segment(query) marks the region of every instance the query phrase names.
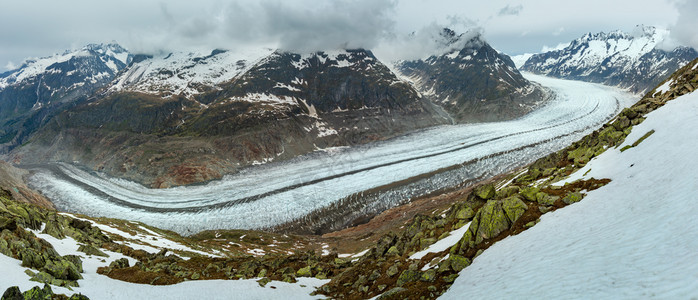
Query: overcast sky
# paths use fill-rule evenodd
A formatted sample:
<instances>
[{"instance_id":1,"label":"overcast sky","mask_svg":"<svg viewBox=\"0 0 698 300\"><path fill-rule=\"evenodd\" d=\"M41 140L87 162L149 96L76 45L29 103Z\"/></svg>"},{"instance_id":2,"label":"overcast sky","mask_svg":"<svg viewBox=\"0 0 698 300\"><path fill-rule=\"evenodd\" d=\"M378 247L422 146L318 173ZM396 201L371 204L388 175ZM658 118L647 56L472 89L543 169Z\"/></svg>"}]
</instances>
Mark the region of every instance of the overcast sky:
<instances>
[{"instance_id":1,"label":"overcast sky","mask_svg":"<svg viewBox=\"0 0 698 300\"><path fill-rule=\"evenodd\" d=\"M443 26L453 27L460 32L476 28L493 47L510 55L539 51L544 47L553 47L580 37L583 33L617 30L631 31L636 24L655 25L675 30L672 43L688 45L698 48L697 28L698 0L586 0L572 1L550 0L273 0L246 1L192 0L147 1L143 0L100 1L87 0L1 0L0 5L0 70L6 70L21 63L27 57L45 56L90 43L117 41L133 52L149 52L181 50L250 47L277 47L301 51L342 47L351 48L376 48L386 41L416 31Z\"/></svg>"}]
</instances>

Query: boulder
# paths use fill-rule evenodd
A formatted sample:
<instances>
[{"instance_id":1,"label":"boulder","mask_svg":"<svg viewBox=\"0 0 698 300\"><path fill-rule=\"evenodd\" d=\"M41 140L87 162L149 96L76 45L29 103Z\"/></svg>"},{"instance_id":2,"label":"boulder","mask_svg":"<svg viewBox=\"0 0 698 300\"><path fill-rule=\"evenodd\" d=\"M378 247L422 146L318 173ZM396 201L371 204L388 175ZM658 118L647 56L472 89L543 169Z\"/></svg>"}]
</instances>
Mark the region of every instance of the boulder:
<instances>
[{"instance_id":1,"label":"boulder","mask_svg":"<svg viewBox=\"0 0 698 300\"><path fill-rule=\"evenodd\" d=\"M305 266L307 267L300 268L296 273L297 276L300 277L312 277L312 273L311 268L310 266Z\"/></svg>"},{"instance_id":2,"label":"boulder","mask_svg":"<svg viewBox=\"0 0 698 300\"><path fill-rule=\"evenodd\" d=\"M410 269L403 271L398 278L397 282L397 286L401 287L407 283L412 282L418 281L421 277L421 272L417 270L408 270Z\"/></svg>"},{"instance_id":3,"label":"boulder","mask_svg":"<svg viewBox=\"0 0 698 300\"><path fill-rule=\"evenodd\" d=\"M449 255L449 258L446 260L451 269L456 272L460 272L463 269L467 267L471 264L471 262L468 258L458 255Z\"/></svg>"},{"instance_id":4,"label":"boulder","mask_svg":"<svg viewBox=\"0 0 698 300\"><path fill-rule=\"evenodd\" d=\"M504 210L506 215L509 219L512 224L518 220L529 207L520 199L518 195L503 199L503 204L502 206Z\"/></svg>"},{"instance_id":5,"label":"boulder","mask_svg":"<svg viewBox=\"0 0 698 300\"><path fill-rule=\"evenodd\" d=\"M569 205L570 204L578 202L583 198L583 195L582 194L578 192L573 192L575 193L570 193L565 196L562 200L564 203Z\"/></svg>"},{"instance_id":6,"label":"boulder","mask_svg":"<svg viewBox=\"0 0 698 300\"><path fill-rule=\"evenodd\" d=\"M24 300L24 298L18 286L12 286L5 291L0 299L3 300Z\"/></svg>"},{"instance_id":7,"label":"boulder","mask_svg":"<svg viewBox=\"0 0 698 300\"><path fill-rule=\"evenodd\" d=\"M393 299L390 297L392 297L400 293L407 291L407 289L400 287L396 287L392 289L391 289L383 294L379 297L378 296L378 300L389 299Z\"/></svg>"},{"instance_id":8,"label":"boulder","mask_svg":"<svg viewBox=\"0 0 698 300\"><path fill-rule=\"evenodd\" d=\"M488 201L478 212L475 218L478 219L476 235L474 235L475 239L474 244L480 244L483 240L495 237L510 227L510 223L502 206L502 201Z\"/></svg>"},{"instance_id":9,"label":"boulder","mask_svg":"<svg viewBox=\"0 0 698 300\"><path fill-rule=\"evenodd\" d=\"M496 192L495 188L493 184L489 184L485 185L482 185L475 188L473 192L475 195L481 199L486 200L493 198L495 196Z\"/></svg>"},{"instance_id":10,"label":"boulder","mask_svg":"<svg viewBox=\"0 0 698 300\"><path fill-rule=\"evenodd\" d=\"M465 220L463 219L468 219L472 218L475 214L475 213L471 207L467 206L460 208L456 213L456 219Z\"/></svg>"},{"instance_id":11,"label":"boulder","mask_svg":"<svg viewBox=\"0 0 698 300\"><path fill-rule=\"evenodd\" d=\"M78 249L79 252L82 252L88 255L107 257L109 256L94 246L87 244L89 245L80 245Z\"/></svg>"}]
</instances>

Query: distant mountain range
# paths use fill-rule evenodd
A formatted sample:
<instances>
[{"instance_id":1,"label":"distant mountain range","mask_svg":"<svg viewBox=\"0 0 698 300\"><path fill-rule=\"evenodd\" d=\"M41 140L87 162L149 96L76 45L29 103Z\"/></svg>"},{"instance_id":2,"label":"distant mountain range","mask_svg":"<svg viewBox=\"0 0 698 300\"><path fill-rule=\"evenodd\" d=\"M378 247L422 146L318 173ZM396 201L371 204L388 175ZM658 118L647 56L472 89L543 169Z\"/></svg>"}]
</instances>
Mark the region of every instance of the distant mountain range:
<instances>
[{"instance_id":1,"label":"distant mountain range","mask_svg":"<svg viewBox=\"0 0 698 300\"><path fill-rule=\"evenodd\" d=\"M57 161L79 162L88 167L157 187L179 185L215 179L248 165L286 159L321 149L359 144L393 137L416 129L451 123L511 119L529 112L541 99L542 89L523 78L506 55L497 53L479 36L447 54L437 53L423 60L396 62L393 70L365 49L341 50L299 54L269 49L260 49L246 53L218 50L207 53L171 53L159 55L132 55L116 45L97 54L119 53L124 61L102 59L105 65L114 67L108 71L97 65L90 69L92 76L81 79L91 83L88 90L75 92L79 99L67 98L53 101L72 103L46 112L41 122L17 125L26 135L37 132L31 143L12 152L10 156L15 162L38 163ZM7 93L8 87L27 86L27 90L35 89L44 74L67 76L71 69L58 73L52 68L29 61L23 68L36 68L35 75L20 77L2 87L0 95ZM22 143L12 136L15 132L6 131L6 152ZM444 30L444 36L456 42L462 37L449 30ZM87 86L76 78L69 86ZM38 101L27 92L27 102ZM100 81L90 81L99 74ZM25 113L33 113L30 105Z\"/></svg>"},{"instance_id":2,"label":"distant mountain range","mask_svg":"<svg viewBox=\"0 0 698 300\"><path fill-rule=\"evenodd\" d=\"M636 93L645 93L653 88L682 66L698 57L698 53L695 49L687 47L678 47L670 51L661 49L661 43L668 35L668 31L649 26L639 26L630 34L619 31L608 33L586 34L580 38L573 41L563 49L532 55L520 69L524 71L555 77L593 82L624 88Z\"/></svg>"},{"instance_id":3,"label":"distant mountain range","mask_svg":"<svg viewBox=\"0 0 698 300\"><path fill-rule=\"evenodd\" d=\"M0 74L0 153L5 152L16 146L21 144L37 129L44 124L54 114L87 99L92 93L110 83L116 74L130 63L132 56L123 48L117 44L92 44L80 49L42 58L27 60L17 69Z\"/></svg>"}]
</instances>

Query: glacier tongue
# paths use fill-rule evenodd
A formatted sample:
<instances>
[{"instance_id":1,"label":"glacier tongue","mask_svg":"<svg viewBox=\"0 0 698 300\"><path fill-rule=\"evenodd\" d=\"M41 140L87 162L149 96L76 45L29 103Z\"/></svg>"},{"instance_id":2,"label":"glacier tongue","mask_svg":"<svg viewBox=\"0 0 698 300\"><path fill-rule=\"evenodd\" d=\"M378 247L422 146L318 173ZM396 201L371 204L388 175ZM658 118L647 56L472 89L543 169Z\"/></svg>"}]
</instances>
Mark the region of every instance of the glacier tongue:
<instances>
[{"instance_id":1,"label":"glacier tongue","mask_svg":"<svg viewBox=\"0 0 698 300\"><path fill-rule=\"evenodd\" d=\"M348 197L361 197L366 190L413 178L464 163L464 165L383 193L371 195L364 206L377 211L402 203L410 198L426 194L435 190L509 170L527 163L522 157L533 159L563 147L609 120L621 109L637 100L634 96L616 89L593 84L526 75L531 79L551 88L556 94L555 98L542 108L522 118L506 122L442 126L417 132L383 142L331 152L317 152L288 161L253 167L205 185L164 189L150 189L131 182L82 171L69 165L40 169L30 178L30 184L52 199L60 209L96 216L106 216L140 221L154 226L187 234L209 229L266 228L293 221Z\"/></svg>"}]
</instances>

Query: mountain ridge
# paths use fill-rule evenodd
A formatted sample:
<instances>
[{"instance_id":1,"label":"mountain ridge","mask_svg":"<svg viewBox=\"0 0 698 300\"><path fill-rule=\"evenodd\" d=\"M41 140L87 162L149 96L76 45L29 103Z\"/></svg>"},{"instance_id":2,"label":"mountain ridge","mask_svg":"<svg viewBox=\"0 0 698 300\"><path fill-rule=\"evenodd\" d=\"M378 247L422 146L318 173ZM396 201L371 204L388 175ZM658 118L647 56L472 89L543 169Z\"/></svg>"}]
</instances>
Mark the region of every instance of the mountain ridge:
<instances>
[{"instance_id":1,"label":"mountain ridge","mask_svg":"<svg viewBox=\"0 0 698 300\"><path fill-rule=\"evenodd\" d=\"M637 26L632 34L619 31L615 31L608 33L601 32L596 34L588 33L573 41L563 49L532 55L524 64L521 69L532 73L561 78L587 81L625 88L636 93L643 94L656 86L672 73L698 56L698 51L688 47L678 47L670 51L660 49L661 44L668 35L668 31L650 26Z\"/></svg>"}]
</instances>

